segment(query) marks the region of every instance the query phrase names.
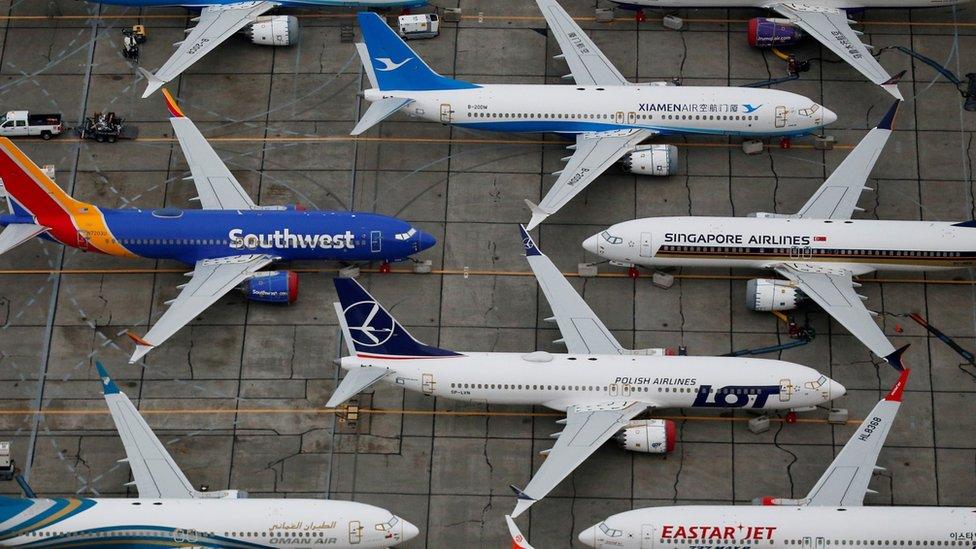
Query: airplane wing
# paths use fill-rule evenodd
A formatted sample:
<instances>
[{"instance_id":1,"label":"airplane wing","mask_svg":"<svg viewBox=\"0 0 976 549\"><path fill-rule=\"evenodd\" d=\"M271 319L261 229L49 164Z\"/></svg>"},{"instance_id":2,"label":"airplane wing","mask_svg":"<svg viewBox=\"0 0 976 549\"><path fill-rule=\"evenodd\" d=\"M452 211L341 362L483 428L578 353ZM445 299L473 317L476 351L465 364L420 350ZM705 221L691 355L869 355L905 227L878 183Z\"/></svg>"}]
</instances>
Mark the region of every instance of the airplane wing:
<instances>
[{"instance_id":1,"label":"airplane wing","mask_svg":"<svg viewBox=\"0 0 976 549\"><path fill-rule=\"evenodd\" d=\"M564 430L560 433L553 448L548 452L547 457L523 491L511 486L517 496L517 504L511 516L515 518L537 501L544 497L564 479L569 475L588 457L629 422L647 408L647 404L639 402L608 402L603 404L580 406L570 406L567 411Z\"/></svg>"},{"instance_id":2,"label":"airplane wing","mask_svg":"<svg viewBox=\"0 0 976 549\"><path fill-rule=\"evenodd\" d=\"M862 505L865 495L870 491L868 485L876 467L877 460L901 403L904 389L910 370L906 369L901 372L898 380L891 390L874 408L867 416L857 432L847 443L818 481L807 496L808 501L807 505L841 507Z\"/></svg>"},{"instance_id":3,"label":"airplane wing","mask_svg":"<svg viewBox=\"0 0 976 549\"><path fill-rule=\"evenodd\" d=\"M119 390L100 362L95 363L103 385L104 397L112 416L126 453L125 461L129 464L140 498L195 498L196 493L191 484L127 396Z\"/></svg>"},{"instance_id":4,"label":"airplane wing","mask_svg":"<svg viewBox=\"0 0 976 549\"><path fill-rule=\"evenodd\" d=\"M556 0L535 0L544 16L551 31L558 43L562 52L560 56L565 59L570 68L572 77L578 85L631 85L561 6Z\"/></svg>"},{"instance_id":5,"label":"airplane wing","mask_svg":"<svg viewBox=\"0 0 976 549\"><path fill-rule=\"evenodd\" d=\"M838 267L801 263L790 263L775 266L776 272L793 282L806 295L820 306L876 355L883 358L898 370L902 370L901 356L908 345L896 350L884 334L862 302L862 296L856 293L851 271Z\"/></svg>"},{"instance_id":6,"label":"airplane wing","mask_svg":"<svg viewBox=\"0 0 976 549\"><path fill-rule=\"evenodd\" d=\"M578 194L615 162L630 151L637 145L655 134L652 130L631 129L581 133L576 135L576 144L570 147L574 152L564 169L554 173L558 178L538 206L526 201L532 212L532 216L526 230L531 230L549 216L556 212Z\"/></svg>"},{"instance_id":7,"label":"airplane wing","mask_svg":"<svg viewBox=\"0 0 976 549\"><path fill-rule=\"evenodd\" d=\"M177 43L178 49L154 75L143 69L139 71L148 79L148 86L142 97L146 98L168 82L178 76L194 63L244 27L252 23L261 15L280 5L278 1L242 1L234 3L224 4L217 3L203 8L197 20L197 25L191 29L185 40Z\"/></svg>"},{"instance_id":8,"label":"airplane wing","mask_svg":"<svg viewBox=\"0 0 976 549\"><path fill-rule=\"evenodd\" d=\"M798 217L810 219L850 219L855 210L859 210L856 205L862 191L869 189L865 184L892 132L892 126L900 101L896 101L878 125L869 132L798 212Z\"/></svg>"},{"instance_id":9,"label":"airplane wing","mask_svg":"<svg viewBox=\"0 0 976 549\"><path fill-rule=\"evenodd\" d=\"M1 255L41 234L45 233L51 229L48 227L30 223L18 223L9 225L0 232L0 255Z\"/></svg>"},{"instance_id":10,"label":"airplane wing","mask_svg":"<svg viewBox=\"0 0 976 549\"><path fill-rule=\"evenodd\" d=\"M775 1L763 6L782 15L811 35L874 83L879 85L899 100L903 99L897 85L898 76L893 78L878 62L873 56L866 45L862 43L857 32L852 29L845 11L841 9L823 6L813 2Z\"/></svg>"},{"instance_id":11,"label":"airplane wing","mask_svg":"<svg viewBox=\"0 0 976 549\"><path fill-rule=\"evenodd\" d=\"M203 209L246 210L253 210L258 208L192 121L186 117L168 90L163 91L171 116L170 122L188 165Z\"/></svg>"},{"instance_id":12,"label":"airplane wing","mask_svg":"<svg viewBox=\"0 0 976 549\"><path fill-rule=\"evenodd\" d=\"M205 259L197 262L190 281L184 285L180 294L172 302L167 302L170 306L145 336L141 337L129 334L138 346L128 362L135 363L156 346L164 342L220 298L265 266L277 259L269 255L242 255L215 259Z\"/></svg>"},{"instance_id":13,"label":"airplane wing","mask_svg":"<svg viewBox=\"0 0 976 549\"><path fill-rule=\"evenodd\" d=\"M617 340L548 257L540 251L524 227L520 226L527 260L552 310L562 336L561 341L566 345L568 352L578 354L621 354L623 349Z\"/></svg>"}]
</instances>

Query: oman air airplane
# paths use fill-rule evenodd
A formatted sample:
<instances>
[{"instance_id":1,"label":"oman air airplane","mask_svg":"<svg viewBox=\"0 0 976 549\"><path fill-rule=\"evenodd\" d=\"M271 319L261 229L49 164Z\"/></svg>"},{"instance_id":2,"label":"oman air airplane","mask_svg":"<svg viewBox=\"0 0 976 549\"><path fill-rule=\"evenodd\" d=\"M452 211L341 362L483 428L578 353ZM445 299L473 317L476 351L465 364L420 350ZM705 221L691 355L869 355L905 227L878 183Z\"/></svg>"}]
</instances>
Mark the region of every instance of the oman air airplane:
<instances>
[{"instance_id":1,"label":"oman air airplane","mask_svg":"<svg viewBox=\"0 0 976 549\"><path fill-rule=\"evenodd\" d=\"M667 506L644 508L616 514L579 534L579 540L589 547L623 549L717 548L826 549L833 547L894 547L933 546L971 549L976 543L976 508L942 507L875 507L862 505L872 476L880 468L875 464L900 406L909 371L905 369L892 389L873 409L804 499L796 500L761 497L762 506ZM515 549L532 549L512 521L508 519Z\"/></svg>"},{"instance_id":2,"label":"oman air airplane","mask_svg":"<svg viewBox=\"0 0 976 549\"><path fill-rule=\"evenodd\" d=\"M171 207L150 210L132 209L109 209L78 201L63 191L8 139L0 137L0 196L5 194L10 214L0 216L0 254L37 237L86 251L117 256L174 260L194 266L188 282L180 286L181 292L144 337L129 334L137 346L129 362L134 362L170 337L229 291L241 286L248 300L289 304L298 298L298 275L289 271L260 271L273 262L296 260L366 261L399 261L434 245L435 239L402 220L372 213L336 211L303 211L294 206L259 206L254 203L203 136L167 93L172 125L190 169L202 210L187 210Z\"/></svg>"},{"instance_id":3,"label":"oman air airplane","mask_svg":"<svg viewBox=\"0 0 976 549\"><path fill-rule=\"evenodd\" d=\"M867 8L916 8L952 6L969 0L721 0L610 0L616 3L631 7L688 8L692 7L715 8L731 8L750 7L767 9L778 13L783 18L752 18L748 24L748 38L750 45L760 47L780 47L796 43L806 34L810 35L874 83L879 85L900 101L902 97L897 85L898 76L891 77L870 52L871 46L862 43L859 37L861 33L851 28L847 12Z\"/></svg>"},{"instance_id":4,"label":"oman air airplane","mask_svg":"<svg viewBox=\"0 0 976 549\"><path fill-rule=\"evenodd\" d=\"M0 546L42 548L88 547L123 547L296 548L323 545L342 549L391 547L416 537L418 528L387 510L362 503L316 499L247 499L247 493L236 490L201 492L195 489L129 399L110 378L101 364L97 364L105 399L122 442L139 498L38 498L29 492L29 498L0 497Z\"/></svg>"},{"instance_id":5,"label":"oman air airplane","mask_svg":"<svg viewBox=\"0 0 976 549\"><path fill-rule=\"evenodd\" d=\"M154 74L144 69L139 69L149 84L142 97L147 97L183 72L234 34L242 31L254 44L273 46L288 46L298 42L300 31L298 19L294 16L279 15L267 16L267 12L280 7L310 8L336 6L359 7L406 7L424 5L428 0L192 0L86 0L94 3L135 7L184 7L200 10L200 15L193 20L198 24L187 31L187 38L174 44L178 49L162 67Z\"/></svg>"},{"instance_id":6,"label":"oman air airplane","mask_svg":"<svg viewBox=\"0 0 976 549\"><path fill-rule=\"evenodd\" d=\"M363 95L372 104L351 133L356 136L400 110L418 118L475 129L509 132L553 132L575 136L566 168L554 174L559 177L538 206L527 201L532 213L530 230L567 203L619 159L626 170L637 174L667 176L676 172L677 164L676 148L671 145L641 145L646 139L663 134L700 134L758 136L793 136L809 134L837 119L835 114L808 98L784 91L741 87L695 86L680 87L629 83L555 0L536 0L570 68L575 85L522 85L478 84L447 78L435 73L378 15L363 12L358 16L365 44L356 44L371 86Z\"/></svg>"},{"instance_id":7,"label":"oman air airplane","mask_svg":"<svg viewBox=\"0 0 976 549\"><path fill-rule=\"evenodd\" d=\"M808 409L844 395L846 388L813 369L784 361L746 358L663 356L624 349L523 230L527 256L549 300L569 353L557 354L541 351L525 353L459 352L433 347L417 341L374 298L352 279L335 279L340 303L334 304L349 352L339 363L347 373L326 405L333 408L380 381L430 396L481 403L543 406L566 413L562 431L553 435L556 443L524 490L514 488L518 500L513 515L517 516L551 491L603 443L614 437L625 449L650 453L666 453L674 447L676 430L672 421L634 420L638 415L657 408L741 408L759 410Z\"/></svg>"},{"instance_id":8,"label":"oman air airplane","mask_svg":"<svg viewBox=\"0 0 976 549\"><path fill-rule=\"evenodd\" d=\"M813 300L873 352L901 370L901 356L908 345L896 350L873 319L855 288L859 286L852 278L879 270L919 271L968 267L976 264L976 222L890 221L851 218L868 177L892 132L892 125L899 103L895 103L876 128L872 129L796 214L758 213L746 218L704 217L664 217L640 219L617 224L583 241L583 248L617 264L628 266L735 267L773 270L787 280L754 279L747 284L747 306L756 311L791 310L805 297Z\"/></svg>"}]
</instances>

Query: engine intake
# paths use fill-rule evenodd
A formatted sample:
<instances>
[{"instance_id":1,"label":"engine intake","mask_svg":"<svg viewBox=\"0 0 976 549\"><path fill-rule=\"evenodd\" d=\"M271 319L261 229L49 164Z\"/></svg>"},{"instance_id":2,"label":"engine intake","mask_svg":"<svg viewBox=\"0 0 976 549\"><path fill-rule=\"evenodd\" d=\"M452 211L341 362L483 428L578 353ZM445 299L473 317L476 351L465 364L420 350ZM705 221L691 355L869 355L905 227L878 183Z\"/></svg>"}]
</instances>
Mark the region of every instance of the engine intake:
<instances>
[{"instance_id":1,"label":"engine intake","mask_svg":"<svg viewBox=\"0 0 976 549\"><path fill-rule=\"evenodd\" d=\"M749 20L747 34L749 46L764 48L786 46L798 43L805 35L803 31L787 19L779 18L754 18Z\"/></svg>"},{"instance_id":2,"label":"engine intake","mask_svg":"<svg viewBox=\"0 0 976 549\"><path fill-rule=\"evenodd\" d=\"M671 176L677 174L678 164L678 155L677 146L657 144L636 147L629 153L622 157L620 162L627 172L640 175L661 176Z\"/></svg>"},{"instance_id":3,"label":"engine intake","mask_svg":"<svg viewBox=\"0 0 976 549\"><path fill-rule=\"evenodd\" d=\"M288 46L298 43L300 36L300 26L296 16L263 16L258 18L250 25L244 31L253 43L258 45L279 46Z\"/></svg>"},{"instance_id":4,"label":"engine intake","mask_svg":"<svg viewBox=\"0 0 976 549\"><path fill-rule=\"evenodd\" d=\"M796 308L805 297L791 282L782 280L768 279L752 279L747 282L746 297L746 305L751 310L761 312L791 310Z\"/></svg>"},{"instance_id":5,"label":"engine intake","mask_svg":"<svg viewBox=\"0 0 976 549\"><path fill-rule=\"evenodd\" d=\"M242 289L247 299L251 301L271 303L281 303L290 304L295 302L298 297L298 278L296 273L292 271L269 271L256 274L243 283Z\"/></svg>"},{"instance_id":6,"label":"engine intake","mask_svg":"<svg viewBox=\"0 0 976 549\"><path fill-rule=\"evenodd\" d=\"M620 431L614 436L614 440L625 450L646 453L664 454L673 451L676 443L676 424L670 420L652 419L650 420L637 420L631 421Z\"/></svg>"}]
</instances>

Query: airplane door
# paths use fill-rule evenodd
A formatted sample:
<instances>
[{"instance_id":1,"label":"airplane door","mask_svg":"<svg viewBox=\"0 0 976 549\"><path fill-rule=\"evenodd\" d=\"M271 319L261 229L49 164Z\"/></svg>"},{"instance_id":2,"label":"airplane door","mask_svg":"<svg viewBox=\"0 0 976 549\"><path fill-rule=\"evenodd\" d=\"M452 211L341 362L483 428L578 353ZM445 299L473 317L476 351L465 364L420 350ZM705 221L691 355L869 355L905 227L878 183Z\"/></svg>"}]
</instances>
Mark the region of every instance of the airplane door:
<instances>
[{"instance_id":1,"label":"airplane door","mask_svg":"<svg viewBox=\"0 0 976 549\"><path fill-rule=\"evenodd\" d=\"M812 248L809 246L793 246L790 250L790 255L791 259L799 260L800 259L811 259L813 254L812 253Z\"/></svg>"},{"instance_id":2,"label":"airplane door","mask_svg":"<svg viewBox=\"0 0 976 549\"><path fill-rule=\"evenodd\" d=\"M349 521L349 544L359 544L362 540L362 531L363 529L360 521Z\"/></svg>"},{"instance_id":3,"label":"airplane door","mask_svg":"<svg viewBox=\"0 0 976 549\"><path fill-rule=\"evenodd\" d=\"M775 115L774 124L776 128L782 128L786 127L788 120L788 109L784 106L777 106L775 109Z\"/></svg>"},{"instance_id":4,"label":"airplane door","mask_svg":"<svg viewBox=\"0 0 976 549\"><path fill-rule=\"evenodd\" d=\"M434 382L432 374L422 374L422 392L426 395L432 395L434 388Z\"/></svg>"},{"instance_id":5,"label":"airplane door","mask_svg":"<svg viewBox=\"0 0 976 549\"><path fill-rule=\"evenodd\" d=\"M617 112L616 112L614 117L614 121L619 124L623 124L624 122L624 112L620 111L619 111Z\"/></svg>"},{"instance_id":6,"label":"airplane door","mask_svg":"<svg viewBox=\"0 0 976 549\"><path fill-rule=\"evenodd\" d=\"M812 541L812 537L804 537L802 540L802 548L805 549L813 549Z\"/></svg>"},{"instance_id":7,"label":"airplane door","mask_svg":"<svg viewBox=\"0 0 976 549\"><path fill-rule=\"evenodd\" d=\"M641 533L641 549L653 549L654 545L655 533L655 526L648 524L642 524Z\"/></svg>"},{"instance_id":8,"label":"airplane door","mask_svg":"<svg viewBox=\"0 0 976 549\"><path fill-rule=\"evenodd\" d=\"M635 112L628 112L627 115L627 120L628 124L633 125L635 125L637 121L637 116Z\"/></svg>"},{"instance_id":9,"label":"airplane door","mask_svg":"<svg viewBox=\"0 0 976 549\"><path fill-rule=\"evenodd\" d=\"M641 257L653 257L652 237L652 233L648 232L641 232L641 243L639 252Z\"/></svg>"},{"instance_id":10,"label":"airplane door","mask_svg":"<svg viewBox=\"0 0 976 549\"><path fill-rule=\"evenodd\" d=\"M448 124L452 122L454 112L450 104L445 103L440 105L440 119L441 123Z\"/></svg>"},{"instance_id":11,"label":"airplane door","mask_svg":"<svg viewBox=\"0 0 976 549\"><path fill-rule=\"evenodd\" d=\"M825 547L825 538L821 537L817 537L816 539L815 537L815 549L824 549Z\"/></svg>"},{"instance_id":12,"label":"airplane door","mask_svg":"<svg viewBox=\"0 0 976 549\"><path fill-rule=\"evenodd\" d=\"M370 240L371 248L371 252L380 252L382 248L382 231L371 231L371 242Z\"/></svg>"},{"instance_id":13,"label":"airplane door","mask_svg":"<svg viewBox=\"0 0 976 549\"><path fill-rule=\"evenodd\" d=\"M790 401L791 396L794 391L795 387L788 378L780 379L780 387L779 398L780 402L786 402Z\"/></svg>"},{"instance_id":14,"label":"airplane door","mask_svg":"<svg viewBox=\"0 0 976 549\"><path fill-rule=\"evenodd\" d=\"M83 250L88 250L89 248L90 232L82 230L77 230L77 247Z\"/></svg>"},{"instance_id":15,"label":"airplane door","mask_svg":"<svg viewBox=\"0 0 976 549\"><path fill-rule=\"evenodd\" d=\"M609 385L608 390L608 394L611 396L617 396L619 392L619 388L617 384L615 383Z\"/></svg>"},{"instance_id":16,"label":"airplane door","mask_svg":"<svg viewBox=\"0 0 976 549\"><path fill-rule=\"evenodd\" d=\"M620 389L620 395L626 397L626 396L630 396L631 392L631 386L628 384L621 384Z\"/></svg>"}]
</instances>

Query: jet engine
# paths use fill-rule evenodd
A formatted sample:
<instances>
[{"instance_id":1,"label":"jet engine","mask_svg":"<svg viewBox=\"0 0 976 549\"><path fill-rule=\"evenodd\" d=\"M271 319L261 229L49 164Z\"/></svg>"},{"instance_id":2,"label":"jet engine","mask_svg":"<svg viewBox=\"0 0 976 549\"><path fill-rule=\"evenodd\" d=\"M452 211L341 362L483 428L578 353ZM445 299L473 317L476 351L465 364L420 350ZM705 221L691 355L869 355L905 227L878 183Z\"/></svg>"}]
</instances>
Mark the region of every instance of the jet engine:
<instances>
[{"instance_id":1,"label":"jet engine","mask_svg":"<svg viewBox=\"0 0 976 549\"><path fill-rule=\"evenodd\" d=\"M269 271L257 273L243 283L242 289L247 299L251 301L290 304L295 302L298 297L298 278L296 273L292 271Z\"/></svg>"},{"instance_id":2,"label":"jet engine","mask_svg":"<svg viewBox=\"0 0 976 549\"><path fill-rule=\"evenodd\" d=\"M752 279L747 282L746 299L746 305L750 310L762 312L791 310L796 308L805 297L791 282L771 279Z\"/></svg>"},{"instance_id":3,"label":"jet engine","mask_svg":"<svg viewBox=\"0 0 976 549\"><path fill-rule=\"evenodd\" d=\"M627 172L640 175L661 176L668 176L675 175L678 167L677 153L677 147L673 145L666 145L657 144L636 147L629 153L622 157L621 164Z\"/></svg>"},{"instance_id":4,"label":"jet engine","mask_svg":"<svg viewBox=\"0 0 976 549\"><path fill-rule=\"evenodd\" d=\"M300 26L296 16L279 16L263 16L258 18L249 26L244 31L253 43L258 45L281 46L288 46L298 43L300 36Z\"/></svg>"},{"instance_id":5,"label":"jet engine","mask_svg":"<svg viewBox=\"0 0 976 549\"><path fill-rule=\"evenodd\" d=\"M749 21L747 34L749 46L762 48L786 46L798 43L805 35L802 30L787 19L779 18L754 18Z\"/></svg>"},{"instance_id":6,"label":"jet engine","mask_svg":"<svg viewBox=\"0 0 976 549\"><path fill-rule=\"evenodd\" d=\"M637 420L631 421L620 431L614 436L614 440L625 450L647 453L665 454L673 451L676 441L676 424L670 420L652 419L650 420Z\"/></svg>"}]
</instances>

